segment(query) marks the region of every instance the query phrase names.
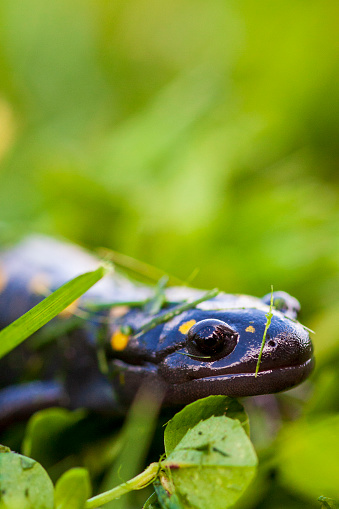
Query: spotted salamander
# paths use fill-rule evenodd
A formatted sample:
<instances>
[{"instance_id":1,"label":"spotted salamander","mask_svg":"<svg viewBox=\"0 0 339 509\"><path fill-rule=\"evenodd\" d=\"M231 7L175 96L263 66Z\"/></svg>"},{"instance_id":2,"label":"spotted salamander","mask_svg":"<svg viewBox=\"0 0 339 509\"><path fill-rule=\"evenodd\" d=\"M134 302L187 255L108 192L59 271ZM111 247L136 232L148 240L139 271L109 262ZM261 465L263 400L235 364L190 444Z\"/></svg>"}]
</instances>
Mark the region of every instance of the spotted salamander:
<instances>
[{"instance_id":1,"label":"spotted salamander","mask_svg":"<svg viewBox=\"0 0 339 509\"><path fill-rule=\"evenodd\" d=\"M82 407L95 411L117 413L131 402L138 388L146 378L150 383L150 387L162 387L165 405L185 404L206 395L223 394L238 397L278 392L293 387L306 379L313 367L313 348L308 332L296 319L300 308L298 301L284 292L274 292L273 315L268 329L257 378L255 372L269 310L270 293L261 299L245 295L233 295L221 292L211 298L206 298L204 291L183 287L166 288L163 305L156 310L150 310L154 291L151 287L134 283L121 275L112 273L96 284L75 304L0 361L0 427L29 415L35 411L50 406L60 406L72 409ZM42 300L43 296L79 274L98 267L98 260L82 249L73 245L42 236L32 236L0 256L0 328L4 327Z\"/></svg>"}]
</instances>

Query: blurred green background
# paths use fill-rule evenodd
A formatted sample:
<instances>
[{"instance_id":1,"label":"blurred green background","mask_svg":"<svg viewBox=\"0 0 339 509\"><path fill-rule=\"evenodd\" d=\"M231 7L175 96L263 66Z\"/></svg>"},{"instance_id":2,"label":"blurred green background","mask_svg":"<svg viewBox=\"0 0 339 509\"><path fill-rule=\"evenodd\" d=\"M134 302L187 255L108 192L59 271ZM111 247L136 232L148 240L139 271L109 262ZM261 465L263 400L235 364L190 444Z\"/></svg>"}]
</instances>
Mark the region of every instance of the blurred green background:
<instances>
[{"instance_id":1,"label":"blurred green background","mask_svg":"<svg viewBox=\"0 0 339 509\"><path fill-rule=\"evenodd\" d=\"M338 27L339 3L335 0L220 1L184 0L62 0L47 2L40 0L2 0L0 7L0 202L1 206L0 239L4 245L34 230L64 237L90 247L106 246L158 266L186 281L196 269L200 269L192 284L209 289L215 286L229 292L265 295L271 286L290 292L302 301L303 321L318 332L314 337L318 363L309 415L335 414L339 411L338 380L339 335L337 325L339 310L339 185L338 170L339 148ZM315 495L299 485L290 488L310 504ZM280 501L270 507L294 506ZM333 446L339 460L338 438ZM339 485L339 466L335 463L337 477ZM294 507L303 507L301 500Z\"/></svg>"}]
</instances>

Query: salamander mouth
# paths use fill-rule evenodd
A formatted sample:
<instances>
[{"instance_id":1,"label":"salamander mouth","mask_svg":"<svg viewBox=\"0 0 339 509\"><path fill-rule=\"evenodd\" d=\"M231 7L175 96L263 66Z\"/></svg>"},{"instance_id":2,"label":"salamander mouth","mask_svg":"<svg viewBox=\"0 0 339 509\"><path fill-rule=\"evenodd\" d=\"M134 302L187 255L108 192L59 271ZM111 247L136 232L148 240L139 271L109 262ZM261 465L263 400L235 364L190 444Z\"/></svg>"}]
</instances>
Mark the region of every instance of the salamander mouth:
<instances>
[{"instance_id":1,"label":"salamander mouth","mask_svg":"<svg viewBox=\"0 0 339 509\"><path fill-rule=\"evenodd\" d=\"M227 395L231 397L237 397L252 396L278 392L286 390L299 384L305 380L314 368L314 357L301 364L287 367L281 367L265 371L259 372L256 378L254 373L237 373L224 375L210 376L196 379L180 384L171 385L166 398L167 402L173 404L186 404L191 401L211 395Z\"/></svg>"}]
</instances>

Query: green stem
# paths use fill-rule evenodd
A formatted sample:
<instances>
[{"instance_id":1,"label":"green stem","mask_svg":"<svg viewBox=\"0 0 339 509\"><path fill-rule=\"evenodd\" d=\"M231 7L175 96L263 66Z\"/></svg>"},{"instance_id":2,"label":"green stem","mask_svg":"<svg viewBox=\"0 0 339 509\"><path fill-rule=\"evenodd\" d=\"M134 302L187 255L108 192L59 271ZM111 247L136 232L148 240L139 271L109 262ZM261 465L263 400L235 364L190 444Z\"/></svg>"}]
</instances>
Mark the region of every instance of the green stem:
<instances>
[{"instance_id":1,"label":"green stem","mask_svg":"<svg viewBox=\"0 0 339 509\"><path fill-rule=\"evenodd\" d=\"M143 472L130 480L110 490L91 498L86 501L85 505L85 509L94 509L103 505L133 490L139 490L145 488L149 484L155 480L159 471L159 463L154 462L149 465Z\"/></svg>"},{"instance_id":2,"label":"green stem","mask_svg":"<svg viewBox=\"0 0 339 509\"><path fill-rule=\"evenodd\" d=\"M271 294L270 305L268 313L265 315L267 319L263 336L261 347L258 358L257 365L256 364L255 379L257 376L259 371L261 359L264 347L266 341L266 337L268 329L271 323L271 320L273 316L272 309L273 311L273 286L271 286Z\"/></svg>"},{"instance_id":3,"label":"green stem","mask_svg":"<svg viewBox=\"0 0 339 509\"><path fill-rule=\"evenodd\" d=\"M104 310L113 308L114 307L126 306L131 307L140 307L144 305L147 301L149 299L144 299L146 300L138 301L120 301L122 302L117 301L101 303L96 303L89 301L80 304L87 311L92 311L92 312Z\"/></svg>"},{"instance_id":4,"label":"green stem","mask_svg":"<svg viewBox=\"0 0 339 509\"><path fill-rule=\"evenodd\" d=\"M288 316L286 316L284 317L295 323L299 323L301 326L302 327L307 331L311 333L316 334L315 331L314 331L306 326L302 324L296 319L294 319Z\"/></svg>"},{"instance_id":5,"label":"green stem","mask_svg":"<svg viewBox=\"0 0 339 509\"><path fill-rule=\"evenodd\" d=\"M156 317L145 324L134 336L136 338L154 328L158 325L168 321L183 312L193 308L197 305L218 295L219 291L218 289L213 289L205 294L200 298L194 301L190 302L185 302L184 304L180 304L174 307L167 312L161 315Z\"/></svg>"}]
</instances>

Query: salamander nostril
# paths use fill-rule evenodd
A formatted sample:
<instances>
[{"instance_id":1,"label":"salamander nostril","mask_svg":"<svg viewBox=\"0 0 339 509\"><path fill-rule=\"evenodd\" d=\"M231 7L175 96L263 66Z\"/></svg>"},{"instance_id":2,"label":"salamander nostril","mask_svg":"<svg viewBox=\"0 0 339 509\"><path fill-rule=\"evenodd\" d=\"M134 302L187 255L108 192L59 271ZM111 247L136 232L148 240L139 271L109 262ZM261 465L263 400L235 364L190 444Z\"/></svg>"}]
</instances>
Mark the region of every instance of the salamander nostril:
<instances>
[{"instance_id":1,"label":"salamander nostril","mask_svg":"<svg viewBox=\"0 0 339 509\"><path fill-rule=\"evenodd\" d=\"M269 340L268 342L268 346L273 347L277 346L276 345L276 341L272 340Z\"/></svg>"},{"instance_id":2,"label":"salamander nostril","mask_svg":"<svg viewBox=\"0 0 339 509\"><path fill-rule=\"evenodd\" d=\"M187 334L188 343L197 349L198 351L209 354L216 354L221 352L225 355L227 355L235 348L238 338L238 333L231 328L228 324L220 320L214 319L207 319L198 322L191 327Z\"/></svg>"}]
</instances>

